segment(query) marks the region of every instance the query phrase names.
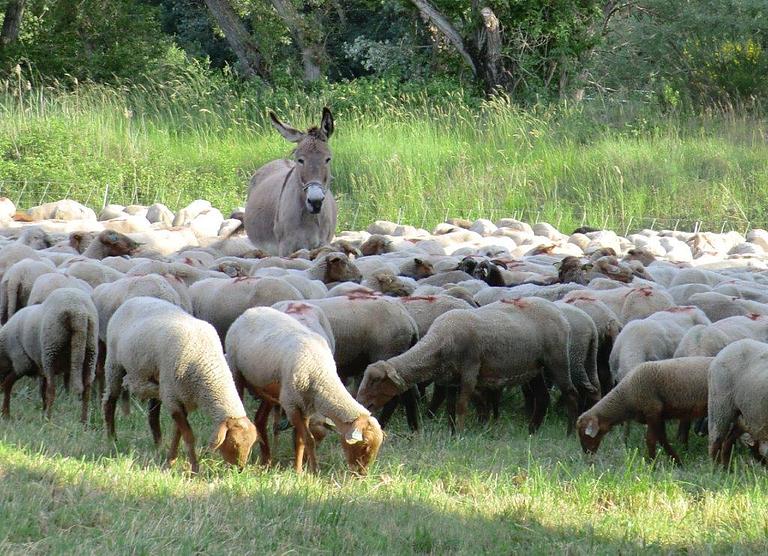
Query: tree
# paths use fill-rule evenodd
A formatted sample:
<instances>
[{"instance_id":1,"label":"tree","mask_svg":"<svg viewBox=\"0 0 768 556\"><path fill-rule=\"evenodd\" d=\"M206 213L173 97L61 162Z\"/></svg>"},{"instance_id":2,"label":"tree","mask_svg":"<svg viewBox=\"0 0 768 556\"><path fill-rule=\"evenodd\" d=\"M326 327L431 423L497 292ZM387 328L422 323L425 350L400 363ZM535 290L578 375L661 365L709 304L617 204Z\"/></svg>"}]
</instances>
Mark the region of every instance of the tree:
<instances>
[{"instance_id":1,"label":"tree","mask_svg":"<svg viewBox=\"0 0 768 556\"><path fill-rule=\"evenodd\" d=\"M249 32L231 5L228 0L204 0L207 6L221 28L228 42L239 61L244 74L249 77L258 76L266 81L270 81L270 75L258 44Z\"/></svg>"},{"instance_id":2,"label":"tree","mask_svg":"<svg viewBox=\"0 0 768 556\"><path fill-rule=\"evenodd\" d=\"M22 19L25 6L26 0L9 0L5 13L2 29L0 32L0 49L17 41L19 36Z\"/></svg>"},{"instance_id":3,"label":"tree","mask_svg":"<svg viewBox=\"0 0 768 556\"><path fill-rule=\"evenodd\" d=\"M304 70L304 81L311 82L320 79L324 73L322 67L327 65L327 56L322 39L322 31L316 18L312 18L300 13L295 7L290 0L270 0L273 7L288 29L301 53L302 63Z\"/></svg>"}]
</instances>

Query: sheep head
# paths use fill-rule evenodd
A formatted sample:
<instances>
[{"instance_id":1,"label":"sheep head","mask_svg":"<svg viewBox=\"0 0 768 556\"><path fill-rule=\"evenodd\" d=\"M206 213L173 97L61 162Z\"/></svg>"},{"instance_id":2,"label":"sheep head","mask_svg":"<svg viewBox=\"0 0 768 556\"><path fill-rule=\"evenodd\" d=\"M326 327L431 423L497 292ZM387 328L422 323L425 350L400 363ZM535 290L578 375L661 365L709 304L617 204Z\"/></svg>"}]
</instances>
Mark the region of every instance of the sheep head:
<instances>
[{"instance_id":1,"label":"sheep head","mask_svg":"<svg viewBox=\"0 0 768 556\"><path fill-rule=\"evenodd\" d=\"M97 240L101 242L107 249L109 256L116 256L133 255L135 251L139 248L141 244L123 234L113 230L105 230L98 235Z\"/></svg>"},{"instance_id":2,"label":"sheep head","mask_svg":"<svg viewBox=\"0 0 768 556\"><path fill-rule=\"evenodd\" d=\"M588 271L592 268L591 264L583 265L581 258L573 256L566 256L563 260L554 265L558 272L558 281L561 283L575 283L585 285L587 281L584 275L584 271Z\"/></svg>"},{"instance_id":3,"label":"sheep head","mask_svg":"<svg viewBox=\"0 0 768 556\"><path fill-rule=\"evenodd\" d=\"M584 452L591 454L596 453L603 438L610 428L599 421L598 417L594 415L589 415L585 413L580 416L576 423L576 428L578 432L581 445Z\"/></svg>"},{"instance_id":4,"label":"sheep head","mask_svg":"<svg viewBox=\"0 0 768 556\"><path fill-rule=\"evenodd\" d=\"M79 253L83 253L93 239L97 235L93 232L89 232L78 231L70 233L69 238L69 245Z\"/></svg>"},{"instance_id":5,"label":"sheep head","mask_svg":"<svg viewBox=\"0 0 768 556\"><path fill-rule=\"evenodd\" d=\"M329 253L321 259L319 264L325 265L325 270L323 278L323 282L327 284L337 282L342 282L349 281L358 283L361 281L362 275L360 271L354 263L345 255L341 253Z\"/></svg>"},{"instance_id":6,"label":"sheep head","mask_svg":"<svg viewBox=\"0 0 768 556\"><path fill-rule=\"evenodd\" d=\"M392 241L381 235L375 234L369 237L366 241L361 244L360 248L360 252L363 256L378 255L392 251Z\"/></svg>"},{"instance_id":7,"label":"sheep head","mask_svg":"<svg viewBox=\"0 0 768 556\"><path fill-rule=\"evenodd\" d=\"M370 464L375 460L383 440L383 433L380 425L375 417L368 415L362 415L350 423L342 423L339 427L342 448L348 465L352 471L361 475L365 475Z\"/></svg>"},{"instance_id":8,"label":"sheep head","mask_svg":"<svg viewBox=\"0 0 768 556\"><path fill-rule=\"evenodd\" d=\"M435 274L434 266L428 261L417 257L413 259L413 269L405 275L417 280L429 277Z\"/></svg>"},{"instance_id":9,"label":"sheep head","mask_svg":"<svg viewBox=\"0 0 768 556\"><path fill-rule=\"evenodd\" d=\"M393 365L385 361L379 361L368 366L364 374L357 396L357 401L369 410L376 410L382 407L392 398L407 390L408 386Z\"/></svg>"},{"instance_id":10,"label":"sheep head","mask_svg":"<svg viewBox=\"0 0 768 556\"><path fill-rule=\"evenodd\" d=\"M257 439L257 434L255 426L246 416L236 418L227 418L218 425L211 438L209 448L220 452L224 460L228 463L242 469L247 462L253 445Z\"/></svg>"}]
</instances>

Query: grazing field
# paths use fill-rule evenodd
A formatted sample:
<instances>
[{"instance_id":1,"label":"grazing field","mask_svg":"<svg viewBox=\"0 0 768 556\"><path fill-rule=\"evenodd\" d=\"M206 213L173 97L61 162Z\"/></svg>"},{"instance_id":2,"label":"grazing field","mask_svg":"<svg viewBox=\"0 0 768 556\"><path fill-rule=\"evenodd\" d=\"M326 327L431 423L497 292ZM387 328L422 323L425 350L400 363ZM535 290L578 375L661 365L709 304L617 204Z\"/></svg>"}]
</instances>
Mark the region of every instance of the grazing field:
<instances>
[{"instance_id":1,"label":"grazing field","mask_svg":"<svg viewBox=\"0 0 768 556\"><path fill-rule=\"evenodd\" d=\"M693 437L689 450L681 452L686 467L677 470L664 455L653 464L643 460L642 428L635 424L628 448L622 442L620 429L609 434L596 457L583 456L575 436L566 437L564 415L551 411L541 431L532 437L525 433L521 399L516 393L504 400L502 421L485 427L472 421L463 436L450 437L446 421L427 422L423 433L410 436L399 414L368 477L360 479L348 474L333 434L319 447L320 474L297 476L289 467L291 455L290 433L283 433L278 453L279 469L265 470L254 464L241 473L225 467L218 456L203 457L200 477L186 476L183 457L170 472L162 467L163 454L154 449L142 406L135 403L130 417L118 416L116 446L107 441L97 411L86 431L78 423L77 401L62 393L55 403L53 421L42 420L36 385L26 378L18 384L12 403L13 420L0 423L0 552L4 554L99 553L202 553L289 552L343 554L478 553L504 554L513 552L554 553L680 552L765 553L768 548L768 475L742 452L736 457L732 473L713 468L707 459L705 439ZM205 443L211 427L198 412L191 419L200 445ZM163 431L170 431L170 420L163 414Z\"/></svg>"},{"instance_id":2,"label":"grazing field","mask_svg":"<svg viewBox=\"0 0 768 556\"><path fill-rule=\"evenodd\" d=\"M428 228L450 216L497 218L510 215L529 221L549 221L564 230L586 223L623 231L645 226L688 227L698 220L708 229L766 226L762 207L768 203L768 150L766 120L758 106L748 111L715 110L698 114L666 113L642 104L592 101L577 107L519 108L505 100L473 101L462 90L436 99L418 95L393 98L383 91L368 92L366 98L352 98L343 89L302 97L253 97L244 92L217 91L191 80L186 82L113 88L90 85L69 90L7 82L0 84L0 191L23 208L67 196L99 209L105 201L125 204L163 202L174 211L196 198L208 199L224 211L244 204L248 175L265 161L288 154L291 148L266 122L266 107L274 108L283 119L299 127L317 123L324 103L335 109L337 130L332 140L335 179L333 189L341 204L339 228L356 229L376 219L399 220Z\"/></svg>"}]
</instances>

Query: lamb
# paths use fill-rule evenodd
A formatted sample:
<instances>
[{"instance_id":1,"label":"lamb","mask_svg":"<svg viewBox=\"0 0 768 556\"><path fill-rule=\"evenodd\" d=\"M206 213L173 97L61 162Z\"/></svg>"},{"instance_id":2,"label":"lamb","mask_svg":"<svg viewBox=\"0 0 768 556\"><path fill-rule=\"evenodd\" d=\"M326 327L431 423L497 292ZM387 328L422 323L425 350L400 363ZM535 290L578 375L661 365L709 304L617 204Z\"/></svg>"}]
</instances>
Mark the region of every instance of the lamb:
<instances>
[{"instance_id":1,"label":"lamb","mask_svg":"<svg viewBox=\"0 0 768 556\"><path fill-rule=\"evenodd\" d=\"M763 342L768 342L768 317L754 314L747 316L736 316L717 321L709 325L697 325L688 330L675 351L674 357L695 356L715 356L726 346L739 340L748 338Z\"/></svg>"},{"instance_id":2,"label":"lamb","mask_svg":"<svg viewBox=\"0 0 768 556\"><path fill-rule=\"evenodd\" d=\"M727 466L730 461L733 445L736 439L744 433L748 433L752 440L752 453L763 462L768 461L768 406L765 401L768 397L768 345L748 338L729 345L719 353L710 365L709 384L708 420L709 434L709 454L712 459Z\"/></svg>"},{"instance_id":3,"label":"lamb","mask_svg":"<svg viewBox=\"0 0 768 556\"><path fill-rule=\"evenodd\" d=\"M358 401L369 409L379 408L394 396L421 382L432 380L439 385L459 384L459 395L456 407L456 430L462 430L469 400L477 387L495 389L507 385L527 385L542 373L561 390L571 418L569 431L576 416L577 394L570 377L569 364L569 325L558 309L545 300L530 298L497 303L478 309L449 311L436 319L425 336L414 347L400 355L368 365L357 395ZM532 433L539 427L544 417L549 397L545 387L536 388L529 428Z\"/></svg>"},{"instance_id":4,"label":"lamb","mask_svg":"<svg viewBox=\"0 0 768 556\"><path fill-rule=\"evenodd\" d=\"M189 289L194 316L212 324L217 331L223 344L228 328L247 309L257 306L270 306L279 301L290 300L302 300L303 296L297 289L281 278L269 277L249 277L230 279L208 279L195 282Z\"/></svg>"},{"instance_id":5,"label":"lamb","mask_svg":"<svg viewBox=\"0 0 768 556\"><path fill-rule=\"evenodd\" d=\"M596 404L580 416L576 424L582 448L585 453L595 453L606 433L617 424L633 420L647 425L646 442L649 459L655 458L657 443L661 445L676 464L681 465L680 457L666 439L665 422L670 419L680 419L683 425L705 415L707 410L709 367L713 357L685 357L644 363L636 367L612 390Z\"/></svg>"},{"instance_id":6,"label":"lamb","mask_svg":"<svg viewBox=\"0 0 768 556\"><path fill-rule=\"evenodd\" d=\"M139 398L149 400L149 423L156 445L161 441L159 414L162 403L175 421L175 431L166 461L170 467L177 458L179 441L183 436L193 474L199 470L195 447L195 438L186 415L199 407L210 416L214 424L214 431L210 438L210 449L219 450L225 462L244 468L257 437L255 426L248 418L226 362L217 333L211 325L193 317L169 302L153 298L137 297L127 301L116 310L107 328L107 356L105 370L107 387L103 399L103 408L109 437L115 438L115 409L123 384Z\"/></svg>"},{"instance_id":7,"label":"lamb","mask_svg":"<svg viewBox=\"0 0 768 556\"><path fill-rule=\"evenodd\" d=\"M0 331L0 348L4 391L3 416L9 416L11 392L14 384L21 376L40 375L44 411L50 419L55 395L54 375L65 372L65 382L82 398L81 421L87 424L90 386L94 376L96 361L98 318L96 310L89 295L78 289L63 288L54 292L41 304L27 307L17 312Z\"/></svg>"},{"instance_id":8,"label":"lamb","mask_svg":"<svg viewBox=\"0 0 768 556\"><path fill-rule=\"evenodd\" d=\"M0 322L4 324L16 311L27 305L30 293L35 280L40 276L52 272L56 267L48 260L23 260L16 263L5 272L0 283Z\"/></svg>"},{"instance_id":9,"label":"lamb","mask_svg":"<svg viewBox=\"0 0 768 556\"><path fill-rule=\"evenodd\" d=\"M615 383L620 382L633 369L638 365L647 361L654 361L671 358L686 332L692 327L699 324L711 324L702 311L695 307L675 307L654 314L644 319L633 321L625 325L615 342L609 361L612 376Z\"/></svg>"},{"instance_id":10,"label":"lamb","mask_svg":"<svg viewBox=\"0 0 768 556\"><path fill-rule=\"evenodd\" d=\"M411 279L398 276L387 270L380 270L375 272L367 279L362 282L361 286L369 288L388 296L397 297L412 295L416 287L416 283Z\"/></svg>"},{"instance_id":11,"label":"lamb","mask_svg":"<svg viewBox=\"0 0 768 556\"><path fill-rule=\"evenodd\" d=\"M83 254L84 257L95 259L102 259L109 256L117 256L130 255L134 254L141 245L127 236L116 231L112 230L102 230L88 245Z\"/></svg>"},{"instance_id":12,"label":"lamb","mask_svg":"<svg viewBox=\"0 0 768 556\"><path fill-rule=\"evenodd\" d=\"M295 470L301 472L303 464L303 452L306 447L309 469L316 473L315 441L309 429L309 417L316 413L331 419L342 436L342 447L348 464L353 471L364 474L376 456L383 439L383 434L377 420L350 395L339 378L331 350L322 336L311 331L288 315L267 307L257 307L248 310L235 321L227 334L225 343L228 362L239 388L247 387L253 396L263 400L254 420L259 434L262 462L268 465L271 461L271 452L267 441L266 422L273 406L279 404L285 411L295 430Z\"/></svg>"}]
</instances>

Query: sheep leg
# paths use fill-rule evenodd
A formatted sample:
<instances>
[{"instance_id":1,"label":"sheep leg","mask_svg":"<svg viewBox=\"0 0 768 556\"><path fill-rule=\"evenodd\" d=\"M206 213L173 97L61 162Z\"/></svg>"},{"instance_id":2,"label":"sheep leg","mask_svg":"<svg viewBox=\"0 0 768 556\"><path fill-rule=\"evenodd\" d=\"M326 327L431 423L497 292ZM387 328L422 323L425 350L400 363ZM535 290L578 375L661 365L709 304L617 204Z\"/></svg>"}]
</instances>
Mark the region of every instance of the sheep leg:
<instances>
[{"instance_id":1,"label":"sheep leg","mask_svg":"<svg viewBox=\"0 0 768 556\"><path fill-rule=\"evenodd\" d=\"M294 427L295 465L295 469L297 473L301 473L303 469L303 462L305 446L307 450L308 465L312 473L316 472L316 464L314 450L314 440L309 431L308 423L308 419L303 416L299 410L294 409L288 412L288 417Z\"/></svg>"},{"instance_id":2,"label":"sheep leg","mask_svg":"<svg viewBox=\"0 0 768 556\"><path fill-rule=\"evenodd\" d=\"M44 409L45 415L47 419L51 419L52 415L52 406L55 399L55 383L53 375L47 376L44 375L42 378L43 383L45 386L44 404Z\"/></svg>"},{"instance_id":3,"label":"sheep leg","mask_svg":"<svg viewBox=\"0 0 768 556\"><path fill-rule=\"evenodd\" d=\"M20 377L15 372L11 371L5 378L3 382L4 396L2 407L2 414L3 418L10 418L10 402L12 390L14 384Z\"/></svg>"},{"instance_id":4,"label":"sheep leg","mask_svg":"<svg viewBox=\"0 0 768 556\"><path fill-rule=\"evenodd\" d=\"M130 415L130 393L126 390L124 390L121 395L120 402L121 400L121 408L123 415Z\"/></svg>"},{"instance_id":5,"label":"sheep leg","mask_svg":"<svg viewBox=\"0 0 768 556\"><path fill-rule=\"evenodd\" d=\"M174 426L174 432L171 441L167 458L166 465L167 468L171 468L174 464L177 458L178 453L178 449L181 438L181 431L178 426Z\"/></svg>"},{"instance_id":6,"label":"sheep leg","mask_svg":"<svg viewBox=\"0 0 768 556\"><path fill-rule=\"evenodd\" d=\"M462 377L456 406L456 428L458 432L462 432L464 428L464 425L469 403L472 396L475 391L477 380L477 372L466 373L466 371Z\"/></svg>"},{"instance_id":7,"label":"sheep leg","mask_svg":"<svg viewBox=\"0 0 768 556\"><path fill-rule=\"evenodd\" d=\"M656 428L649 423L647 427L646 435L645 439L647 448L647 457L651 460L655 459L656 455L657 438L656 433L657 432Z\"/></svg>"},{"instance_id":8,"label":"sheep leg","mask_svg":"<svg viewBox=\"0 0 768 556\"><path fill-rule=\"evenodd\" d=\"M271 453L268 440L267 427L267 423L273 404L265 399L263 399L254 417L254 424L257 430L260 447L260 460L262 465L269 466L271 463Z\"/></svg>"},{"instance_id":9,"label":"sheep leg","mask_svg":"<svg viewBox=\"0 0 768 556\"><path fill-rule=\"evenodd\" d=\"M106 349L106 345L100 339L98 342L98 348L95 372L95 380L100 400L103 396L105 388L105 371Z\"/></svg>"},{"instance_id":10,"label":"sheep leg","mask_svg":"<svg viewBox=\"0 0 768 556\"><path fill-rule=\"evenodd\" d=\"M414 386L401 395L401 399L404 401L407 422L411 431L416 433L419 429L419 394L418 389Z\"/></svg>"},{"instance_id":11,"label":"sheep leg","mask_svg":"<svg viewBox=\"0 0 768 556\"><path fill-rule=\"evenodd\" d=\"M691 423L690 419L681 419L678 426L677 437L678 441L686 447L688 446Z\"/></svg>"},{"instance_id":12,"label":"sheep leg","mask_svg":"<svg viewBox=\"0 0 768 556\"><path fill-rule=\"evenodd\" d=\"M432 398L427 409L427 418L434 419L440 407L445 400L447 395L448 387L436 384L434 384Z\"/></svg>"},{"instance_id":13,"label":"sheep leg","mask_svg":"<svg viewBox=\"0 0 768 556\"><path fill-rule=\"evenodd\" d=\"M90 384L87 382L85 382L83 391L81 395L81 423L86 426L88 422L89 407L90 401Z\"/></svg>"},{"instance_id":14,"label":"sheep leg","mask_svg":"<svg viewBox=\"0 0 768 556\"><path fill-rule=\"evenodd\" d=\"M663 420L658 422L654 425L657 429L656 436L658 441L666 452L678 466L682 465L681 459L677 453L673 448L667 439L665 422Z\"/></svg>"},{"instance_id":15,"label":"sheep leg","mask_svg":"<svg viewBox=\"0 0 768 556\"><path fill-rule=\"evenodd\" d=\"M733 424L727 435L723 441L719 451L720 461L726 468L730 465L732 455L733 445L740 435L741 431L739 427Z\"/></svg>"},{"instance_id":16,"label":"sheep leg","mask_svg":"<svg viewBox=\"0 0 768 556\"><path fill-rule=\"evenodd\" d=\"M378 419L380 424L382 428L385 428L390 420L400 402L400 396L395 396L384 405L379 415Z\"/></svg>"},{"instance_id":17,"label":"sheep leg","mask_svg":"<svg viewBox=\"0 0 768 556\"><path fill-rule=\"evenodd\" d=\"M458 390L454 385L446 388L447 403L446 410L448 416L450 431L453 436L456 432L456 424L457 398Z\"/></svg>"},{"instance_id":18,"label":"sheep leg","mask_svg":"<svg viewBox=\"0 0 768 556\"><path fill-rule=\"evenodd\" d=\"M282 428L287 428L286 424L282 422L282 415L283 417L282 407L278 405L275 405L272 410L273 422L272 435L273 441L273 445L278 446L278 437L280 432Z\"/></svg>"},{"instance_id":19,"label":"sheep leg","mask_svg":"<svg viewBox=\"0 0 768 556\"><path fill-rule=\"evenodd\" d=\"M545 416L550 402L549 392L544 379L543 375L538 373L526 386L530 393L531 402L532 408L529 423L529 434L535 433L540 427L543 422Z\"/></svg>"},{"instance_id":20,"label":"sheep leg","mask_svg":"<svg viewBox=\"0 0 768 556\"><path fill-rule=\"evenodd\" d=\"M186 446L188 458L191 465L191 472L194 474L198 474L199 468L195 447L195 440L193 432L188 422L185 412L181 411L177 411L172 414L172 416L176 424L177 430L179 430ZM169 460L171 459L169 454Z\"/></svg>"},{"instance_id":21,"label":"sheep leg","mask_svg":"<svg viewBox=\"0 0 768 556\"><path fill-rule=\"evenodd\" d=\"M160 425L160 415L161 401L157 399L150 399L147 404L149 426L151 430L155 446L159 446L162 439L162 433Z\"/></svg>"}]
</instances>

